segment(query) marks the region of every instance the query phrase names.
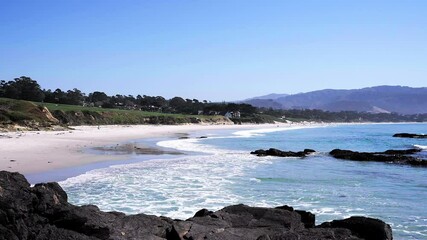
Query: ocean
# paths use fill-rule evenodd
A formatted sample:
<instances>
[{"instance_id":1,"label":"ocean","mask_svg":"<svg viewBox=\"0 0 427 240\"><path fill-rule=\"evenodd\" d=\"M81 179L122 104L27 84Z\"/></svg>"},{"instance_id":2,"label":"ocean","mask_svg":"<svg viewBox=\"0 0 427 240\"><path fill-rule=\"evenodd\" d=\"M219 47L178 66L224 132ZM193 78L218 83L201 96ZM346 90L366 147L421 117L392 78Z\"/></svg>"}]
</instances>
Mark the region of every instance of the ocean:
<instances>
[{"instance_id":1,"label":"ocean","mask_svg":"<svg viewBox=\"0 0 427 240\"><path fill-rule=\"evenodd\" d=\"M427 124L362 124L358 125L335 125L320 127L302 127L286 128L274 127L256 130L238 131L214 131L192 134L189 139L168 139L155 143L160 147L177 149L186 153L185 155L170 156L149 160L145 159L131 164L116 165L94 170L59 182L68 194L70 202L77 205L95 204L105 211L120 211L130 214L142 213L167 216L172 218L187 219L200 209L218 210L227 205L242 203L252 206L272 207L286 205L316 214L316 223L358 215L380 218L392 226L394 239L427 239L427 169L423 168L383 163L346 161L334 159L328 155L329 151L336 148L360 151L382 151L390 149L404 149L416 147L424 149L420 154L427 158L427 139L392 138L393 134L398 132L427 133ZM267 149L272 147L289 151L298 151L308 148L316 150L314 155L304 158L257 157L248 153L257 149Z\"/></svg>"}]
</instances>

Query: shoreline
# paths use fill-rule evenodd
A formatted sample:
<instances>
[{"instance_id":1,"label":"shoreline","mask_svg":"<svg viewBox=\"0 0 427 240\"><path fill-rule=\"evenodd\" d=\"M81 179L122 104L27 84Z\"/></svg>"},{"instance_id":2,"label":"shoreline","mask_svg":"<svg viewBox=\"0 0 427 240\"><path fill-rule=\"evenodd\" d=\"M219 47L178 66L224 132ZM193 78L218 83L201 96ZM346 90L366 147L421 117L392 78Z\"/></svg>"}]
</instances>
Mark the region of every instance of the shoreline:
<instances>
[{"instance_id":1,"label":"shoreline","mask_svg":"<svg viewBox=\"0 0 427 240\"><path fill-rule=\"evenodd\" d=\"M276 124L220 125L117 125L87 126L79 126L73 127L73 130L59 131L39 131L17 132L9 132L1 134L0 142L2 154L0 158L0 170L19 172L25 175L34 175L57 171L66 171L67 169L80 168L89 165L103 167L107 167L115 162L120 163L125 163L132 159L133 153L115 154L96 154L93 150L97 148L101 149L110 146L132 143L143 148L151 148L143 144L141 145L133 141L152 139L177 139L181 136L192 133L209 131L224 130L250 130L282 127L280 128L285 128L297 126L301 127L320 126L329 125L318 123L293 124L279 123ZM161 154L157 156L168 156Z\"/></svg>"},{"instance_id":2,"label":"shoreline","mask_svg":"<svg viewBox=\"0 0 427 240\"><path fill-rule=\"evenodd\" d=\"M90 170L107 167L112 165L133 163L147 160L174 156L155 144L158 139L167 140L178 139L196 133L201 133L199 137L208 131L241 131L245 130L256 131L268 128L275 132L277 127L283 129L296 127L301 128L319 127L336 125L383 124L406 124L401 123L329 123L304 122L300 123L251 124L237 125L209 125L199 124L177 125L111 125L91 126L75 126L72 130L60 131L44 131L10 132L0 133L0 143L2 154L0 158L0 170L19 172L25 175L31 179L47 181L57 181L81 174ZM114 151L101 151L103 149L132 143L138 149L143 149L142 153L129 152L125 153L114 153ZM154 146L148 146L140 140L147 140ZM150 149L161 154L150 154ZM135 158L137 154L139 161Z\"/></svg>"},{"instance_id":3,"label":"shoreline","mask_svg":"<svg viewBox=\"0 0 427 240\"><path fill-rule=\"evenodd\" d=\"M82 176L75 178L71 178L69 182L65 181L65 185L60 184L68 191L69 190L71 196L77 196L74 200L71 197L72 202L76 199L86 199L86 200L82 202L78 201L73 203L78 205L83 204L99 203L100 208L104 210L105 211L122 211L128 214L132 214L140 212L128 213L127 212L127 208L142 209L144 210L141 212L148 214L162 215L166 214L163 212L174 212L174 211L178 212L178 210L183 213L187 213L191 208L186 206L191 206L195 203L189 203L185 201L187 201L184 197L188 196L189 190L188 192L186 188L184 185L182 190L176 191L176 189L181 188L180 184L175 185L173 184L175 180L173 176L177 176L182 178L181 180L185 179L182 183L185 185L189 185L196 186L197 184L204 183L214 183L210 185L207 185L203 184L204 188L203 186L204 191L211 193L213 192L217 194L208 195L210 196L205 198L210 200L212 201L205 203L201 204L194 208L195 210L190 212L194 212L198 210L197 209L205 208L215 210L221 209L219 208L222 207L242 202L242 203L247 204L251 206L268 207L275 206L281 203L289 203L293 202L294 204L292 205L295 205L294 199L292 197L290 198L282 197L284 198L276 198L280 200L281 201L278 201L274 198L268 199L270 198L264 198L256 199L253 201L249 201L245 202L245 200L241 201L234 201L233 203L233 199L247 199L245 194L239 195L236 192L236 196L240 196L240 198L230 198L229 200L225 201L225 203L219 207L216 205L219 205L218 202L222 203L221 202L216 200L215 196L221 196L221 194L225 194L228 193L227 196L234 196L232 191L231 190L235 189L234 187L229 189L227 188L222 188L224 187L219 188L218 186L224 186L216 183L218 182L212 180L215 180L215 176L211 177L211 173L221 174L219 176L224 178L228 180L234 180L233 176L230 178L223 174L229 171L226 171L222 172L222 170L218 171L214 169L209 167L204 167L207 166L211 166L209 161L211 158L213 164L216 164L217 161L222 159L223 162L228 164L222 169L235 169L239 170L239 168L230 167L230 166L234 166L233 164L229 164L233 158L237 158L233 155L228 155L226 156L231 156L224 159L220 158L216 158L215 156L209 158L209 156L203 157L202 155L202 159L198 159L197 157L189 158L188 161L184 161L180 162L180 160L176 161L175 156L170 156L174 159L163 161L164 158L167 158L167 155L159 155L161 159L161 161L157 161L156 159L152 158L148 161L144 163L139 164L139 163L134 166L131 161L133 160L129 158L127 158L131 160L126 160L126 162L122 162L119 160L112 160L111 163L112 165L119 164L122 166L112 167L111 169L107 167L109 169L105 169L103 168L107 166L100 166L103 164L108 164L105 162L100 162L100 165L95 166L94 169L99 169L99 170L94 171L92 175L92 173L85 174ZM310 181L316 181L316 179L321 179L319 180L325 179L327 178L321 177L317 177L313 176L313 178L307 182L305 180L303 181L297 181L296 189L299 194L295 195L295 199L297 200L296 205L302 209L307 211L311 211L322 218L324 219L318 221L317 223L319 223L324 221L330 221L328 220L333 219L335 218L330 218L330 215L334 215L336 213L344 217L360 214L361 210L359 210L359 206L366 206L364 205L344 205L344 207L343 207L335 202L335 199L338 199L338 201L347 201L347 199L359 199L358 202L356 203L364 203L364 201L359 201L363 199L363 193L362 195L362 199L357 198L359 197L357 193L348 195L346 191L342 191L343 193L335 196L335 192L332 192L337 188L331 188L330 187L331 191L326 191L331 193L331 198L330 200L325 202L326 203L316 203L313 206L307 205L304 204L310 204L310 201L303 201L299 203L301 195L305 193L298 192L298 189L300 189L300 186L297 186L301 184L301 183L305 183L305 185L302 185L301 189L312 189L310 188L305 188L305 186L310 186ZM151 146L155 145L154 142L161 141L164 139L167 141L169 139L174 140L176 140L171 142L176 142L179 147L181 140L177 140L181 137L189 137L189 142L193 142L194 141L198 142L200 141L198 139L202 136L206 136L209 138L217 136L221 138L225 135L230 136L232 133L231 137L233 138L241 136L250 136L253 134L268 132L281 129L275 125L257 125L253 127L252 126L248 127L249 126L238 126L238 129L236 130L235 126L225 129L222 127L211 129L207 129L202 127L200 130L188 131L186 135L184 132L180 131L179 134L173 133L174 134L170 133L167 134L162 138L157 135L153 138L145 138L141 139L141 143L146 144L146 146ZM171 195L166 195L168 200L164 200L163 202L160 201L161 202L160 207L154 208L150 207L157 203L154 201L158 201L160 200L156 198L156 199L147 198L146 200L142 201L146 203L139 205L141 203L135 203L138 201L130 201L126 203L128 204L124 204L125 200L123 200L127 197L120 198L121 194L125 195L129 193L134 194L142 194L139 196L155 196L157 192L155 191L159 191L163 194L165 192L170 194ZM299 128L314 127L316 130L319 125L321 129L322 128L325 128L325 130L321 130L322 134L327 133L329 128L333 129L337 128L339 130L334 130L334 132L339 132L342 125L345 129L349 128L350 130L350 134L353 127L358 128L366 128L361 124L354 124L350 125L346 124L321 124L323 125L317 124L311 124L309 125L303 126L299 126L295 125L291 127L297 128L301 129ZM264 180L263 177L269 177L269 174L265 175L262 173L270 173L270 171L260 171L261 174L257 174L245 176L239 180L244 180L243 182L248 186L250 187L254 185L258 185L258 181L260 183L261 188L264 188L261 185L266 183L265 182L270 180ZM376 218L386 219L393 224L396 224L396 222L401 222L402 219L407 220L403 217L399 216L392 218L388 218L388 215L381 215L378 210L381 210L381 206L379 206L373 205L372 208L367 208L366 210L369 215L369 216L378 217ZM301 166L302 166L306 164L309 164L305 166L313 166L314 170L315 169L320 166L319 171L313 171L313 173L319 172L323 172L324 167L322 167L325 162L322 160L323 161L318 161L319 165L316 165L316 159L312 158L313 162L299 161L289 161L290 165L294 164L292 162L296 163L296 168L292 168L299 170L297 171L291 171L288 169L289 172L298 172L302 169ZM370 164L360 164L361 169L363 170L367 170L366 173L359 173L358 168L354 171L356 174L354 178L357 179L361 180L362 186L364 181L360 177L372 176L373 175L369 174L377 171L375 164L372 165ZM390 182L394 181L394 177L392 177L397 175L391 175L390 174L391 178L388 176L390 172L387 171L388 167L384 164L385 174L385 178L387 181L379 181L380 185L380 187L382 183L386 182L390 179ZM401 127L399 126L386 125L383 127L378 126L378 128L382 129L387 129L393 127L393 129L391 129L387 130L388 133L395 132L396 132L396 129L400 129ZM108 199L113 196L118 197L119 197L118 200L115 200L111 202L108 202L108 204L112 204L112 208L106 207L106 203L101 204L102 200L104 199ZM349 175L354 176L351 174L346 174L350 172L345 171L341 171L342 173L343 174L334 175L330 178L333 179L341 179L340 177L343 176L347 176ZM65 168L67 169L59 170L53 170L54 173L55 171L58 175L62 175L70 169L71 168ZM349 163L343 162L343 164L339 164L339 166L340 166L349 165L347 169L353 171L352 168L353 163ZM251 164L246 164L250 162L244 161L237 161L243 165L241 166L254 166ZM127 178L123 178L124 175L120 175L121 173L128 174L132 176L128 182ZM85 194L90 192L95 193L96 193L95 196L88 197L88 199L87 200ZM102 191L100 190L103 189L108 189L108 191L103 190L103 192L107 194L105 195L98 196L98 191ZM411 128L413 127L409 128L406 129L408 129L417 130L414 132L419 132L419 130L425 129L422 127ZM306 174L307 172L304 172L304 174L299 174L294 176L308 176L308 179L310 179L311 174ZM218 152L219 156L223 154L228 154L228 150L226 148L224 152L222 151ZM415 168L410 168L412 169L408 169L409 173L416 173L417 169ZM121 190L127 189L132 187L134 191L126 192L126 194ZM348 184L349 189L353 189L353 180L351 180ZM376 128L375 125L377 124L368 124L365 126L369 129L373 127ZM196 187L196 191L191 193L196 196L202 191L198 191ZM397 230L399 234L403 234L402 231L402 227L398 227ZM277 177L277 179L281 179L282 175L272 175L272 177ZM291 134L288 136L282 136L285 137L280 139L282 140L287 140L289 136L292 137ZM211 191L216 189L217 186L220 190L218 195L215 191ZM263 205L259 203L263 203L263 200L267 201L269 205ZM197 182L199 181L192 181L195 179L203 179L206 181ZM137 157L133 156L136 158L143 158L148 155L141 155ZM407 203L407 207L412 209L413 205ZM111 185L111 183L116 183L116 180L122 184L116 185L115 184ZM294 147L287 148L290 149L302 149L299 147ZM267 166L266 170L271 169L276 169L274 166L269 168ZM367 193L371 190L375 192L375 188L372 189L368 188ZM203 165L197 165L197 161L193 160L198 160ZM400 167L397 168L392 171L396 171L399 172ZM175 218L175 215L170 215L172 216L167 215L168 217ZM285 187L286 186L290 185L287 183L282 183ZM80 190L76 191L75 188L80 188L85 190ZM125 126L114 126L116 127L120 129L121 128ZM332 167L330 168L329 167L324 169L334 169L336 167ZM177 126L178 129L183 129L182 126ZM239 184L235 185L239 187L238 188L242 187L239 182ZM172 148L173 148L174 144L172 144L168 146ZM333 170L332 173L336 173L337 171L338 170ZM402 182L407 182L405 177ZM195 167L191 168L192 164L193 162ZM412 214L412 215L416 216L420 216L413 213ZM209 140L207 143L206 146L210 144ZM228 184L227 181L224 181L224 184ZM98 184L98 179L102 184ZM212 202L216 203L212 205L208 205L212 203ZM419 231L415 229L410 233L412 234L415 230ZM238 134L239 131L244 131L240 133L242 134ZM85 168L88 166L86 165L81 168ZM260 158L260 159L261 161L266 159ZM221 167L221 164L218 164L219 168ZM415 176L417 175L410 174L408 175ZM152 182L150 181L146 181L147 179L149 180L153 180ZM180 172L185 174L179 175ZM154 127L152 126L146 126L152 128ZM204 142L203 138L200 142ZM195 150L199 150L196 146ZM311 173L310 169L309 171L308 169L308 173ZM237 175L238 175L239 171L236 171ZM329 217L325 220L325 216ZM390 137L390 134L387 134L388 137ZM306 143L302 142L303 146ZM255 163L259 160L254 160ZM365 167L369 167L369 168L370 169L366 169ZM157 182L162 182L158 185ZM273 182L272 181L273 185L277 183ZM375 187L376 183L370 187L374 186ZM175 188L175 191L170 190ZM347 213L352 212L352 215ZM189 129L186 127L184 125L185 129ZM333 166L338 166L338 165L334 164ZM176 167L174 165L178 166L178 168L174 168ZM338 175L339 178L334 177ZM249 177L256 177L254 178L247 178ZM392 208L391 212L396 210L394 210ZM230 192L225 191L228 189ZM282 127L286 128L282 124ZM281 135L281 132L277 134ZM252 141L249 138L248 141ZM212 142L215 143L219 141L217 141ZM241 154L245 154L243 151ZM280 159L278 162L282 162ZM304 167L304 170L308 168ZM345 179L342 181L345 183ZM92 183L96 183L93 186ZM143 184L137 184L139 183L145 183ZM86 188L86 184L88 184L88 188L87 186ZM113 191L111 191L113 189L117 189ZM140 193L141 190L144 193ZM414 234L418 234L416 231ZM402 129L404 127L402 124ZM192 126L188 128L190 128L194 127ZM202 170L204 171L198 171L200 170L198 169ZM295 146L300 146L301 145L297 145ZM220 181L219 181L220 184L222 182ZM422 229L421 232L420 234L422 234ZM199 127L201 126L197 126L195 127ZM378 135L374 135L372 136L376 136ZM224 145L220 145L218 146L222 146ZM303 165L299 166L299 164ZM190 178L186 177L190 176ZM351 177L348 179L352 179ZM300 178L296 178L294 179L298 179ZM85 186L84 188L81 186ZM108 187L104 188L104 186ZM337 194L340 192L336 192ZM165 195L161 195L159 196L163 196ZM144 199L146 198L142 198L140 199ZM124 207L122 206L126 206L126 208ZM399 235L397 236L401 236L403 235ZM294 137L298 137L298 134L297 136ZM371 165L371 166L370 167L368 165ZM163 209L168 208L165 210ZM185 139L184 142L186 142ZM293 192L292 189L291 192ZM261 130L256 130L259 129ZM270 144L265 144L268 145ZM181 148L176 148L179 149ZM183 157L186 158L188 157ZM286 168L285 171L286 173ZM161 171L156 171L159 170ZM75 174L78 175L80 174ZM144 176L146 177L141 177ZM295 178L290 178L293 179ZM361 191L364 192L366 191ZM319 196L321 195L316 195ZM416 209L415 212L416 214ZM404 227L406 226L405 224Z\"/></svg>"}]
</instances>

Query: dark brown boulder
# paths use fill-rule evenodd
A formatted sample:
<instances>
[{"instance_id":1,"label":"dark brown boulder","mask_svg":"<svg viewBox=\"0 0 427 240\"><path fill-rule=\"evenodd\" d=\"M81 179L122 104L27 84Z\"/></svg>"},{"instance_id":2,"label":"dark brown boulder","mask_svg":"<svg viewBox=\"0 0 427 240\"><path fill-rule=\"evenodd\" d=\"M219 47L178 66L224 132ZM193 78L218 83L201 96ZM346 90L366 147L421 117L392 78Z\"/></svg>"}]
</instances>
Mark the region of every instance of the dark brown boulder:
<instances>
[{"instance_id":1,"label":"dark brown boulder","mask_svg":"<svg viewBox=\"0 0 427 240\"><path fill-rule=\"evenodd\" d=\"M390 226L384 222L378 219L369 218L365 217L354 216L346 219L340 220L335 220L331 222L322 223L319 227L322 228L344 228L348 229L356 236L366 240L392 240L392 231Z\"/></svg>"},{"instance_id":2,"label":"dark brown boulder","mask_svg":"<svg viewBox=\"0 0 427 240\"><path fill-rule=\"evenodd\" d=\"M202 209L198 211L197 211L194 216L195 217L203 217L208 216L213 213L213 212L206 209Z\"/></svg>"},{"instance_id":3,"label":"dark brown boulder","mask_svg":"<svg viewBox=\"0 0 427 240\"><path fill-rule=\"evenodd\" d=\"M404 133L397 133L393 135L393 137L408 138L427 138L427 134L420 134Z\"/></svg>"},{"instance_id":4,"label":"dark brown boulder","mask_svg":"<svg viewBox=\"0 0 427 240\"><path fill-rule=\"evenodd\" d=\"M329 154L333 157L339 159L357 161L364 161L381 162L388 163L401 164L419 167L427 167L427 160L420 159L410 155L422 150L417 149L399 150L389 150L382 152L360 152L348 150L334 149Z\"/></svg>"},{"instance_id":5,"label":"dark brown boulder","mask_svg":"<svg viewBox=\"0 0 427 240\"><path fill-rule=\"evenodd\" d=\"M292 207L285 205L284 206L276 207L278 209L282 209L290 211L294 211L300 215L302 223L304 224L305 228L311 228L315 226L315 215L310 212L305 211L301 210L294 210Z\"/></svg>"},{"instance_id":6,"label":"dark brown boulder","mask_svg":"<svg viewBox=\"0 0 427 240\"><path fill-rule=\"evenodd\" d=\"M259 156L268 156L287 157L305 157L310 154L315 152L314 150L310 149L304 149L304 151L292 152L294 151L283 151L278 149L272 148L271 148L267 150L260 149L252 152L250 153Z\"/></svg>"}]
</instances>

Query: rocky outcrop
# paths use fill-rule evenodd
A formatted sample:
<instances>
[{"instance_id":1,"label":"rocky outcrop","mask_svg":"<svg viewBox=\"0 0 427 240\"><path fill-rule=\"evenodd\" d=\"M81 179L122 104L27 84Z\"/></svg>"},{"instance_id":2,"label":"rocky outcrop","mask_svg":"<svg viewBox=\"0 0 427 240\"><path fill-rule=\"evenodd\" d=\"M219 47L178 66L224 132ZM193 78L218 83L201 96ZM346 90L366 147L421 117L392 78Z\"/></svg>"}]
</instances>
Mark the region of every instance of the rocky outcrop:
<instances>
[{"instance_id":1,"label":"rocky outcrop","mask_svg":"<svg viewBox=\"0 0 427 240\"><path fill-rule=\"evenodd\" d=\"M0 171L0 240L25 240L29 239L42 240L53 239L58 240L73 239L90 240L109 239L122 240L126 239L169 240L199 239L224 240L251 239L255 240L292 239L308 240L315 239L321 240L325 239L364 239L387 240L393 239L390 226L378 219L362 217L356 217L324 223L319 226L314 226L315 216L309 212L295 210L291 207L265 208L236 205L227 207L215 212L204 209L200 210L191 218L184 221L142 214L128 215L118 212L102 212L95 205L75 206L67 202L67 195L57 183L49 183L37 184L32 188L22 174Z\"/></svg>"},{"instance_id":2,"label":"rocky outcrop","mask_svg":"<svg viewBox=\"0 0 427 240\"><path fill-rule=\"evenodd\" d=\"M380 239L392 239L391 230L390 226L382 223L374 219L362 217L349 217L351 218L340 220L335 220L331 222L322 223L319 227L322 228L343 228L348 229L355 235L360 238L367 239L373 239L371 240Z\"/></svg>"},{"instance_id":3,"label":"rocky outcrop","mask_svg":"<svg viewBox=\"0 0 427 240\"><path fill-rule=\"evenodd\" d=\"M404 133L397 133L393 135L393 137L408 138L427 138L427 134L420 134Z\"/></svg>"},{"instance_id":4,"label":"rocky outcrop","mask_svg":"<svg viewBox=\"0 0 427 240\"><path fill-rule=\"evenodd\" d=\"M364 161L381 162L398 164L402 164L420 167L427 167L427 161L410 155L421 151L421 149L394 150L389 150L382 152L360 152L348 150L335 149L330 152L331 156L338 159L358 161Z\"/></svg>"},{"instance_id":5,"label":"rocky outcrop","mask_svg":"<svg viewBox=\"0 0 427 240\"><path fill-rule=\"evenodd\" d=\"M305 149L302 151L297 152L289 151L283 151L273 148L271 148L267 150L260 149L252 152L250 153L259 156L268 156L287 157L305 157L310 154L315 152L315 150L309 149Z\"/></svg>"}]
</instances>

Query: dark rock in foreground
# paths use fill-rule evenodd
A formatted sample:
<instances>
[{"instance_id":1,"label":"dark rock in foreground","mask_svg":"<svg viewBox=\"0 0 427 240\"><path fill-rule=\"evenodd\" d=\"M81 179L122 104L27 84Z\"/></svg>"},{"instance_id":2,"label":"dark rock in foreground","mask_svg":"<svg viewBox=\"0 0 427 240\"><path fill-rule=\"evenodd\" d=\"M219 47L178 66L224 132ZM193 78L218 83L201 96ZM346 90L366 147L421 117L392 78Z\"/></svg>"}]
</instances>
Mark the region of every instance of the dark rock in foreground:
<instances>
[{"instance_id":1,"label":"dark rock in foreground","mask_svg":"<svg viewBox=\"0 0 427 240\"><path fill-rule=\"evenodd\" d=\"M304 157L310 154L315 152L315 150L309 149L304 149L304 151L295 152L289 151L283 151L273 148L271 148L267 150L260 149L252 152L250 153L259 156L268 156L287 157Z\"/></svg>"},{"instance_id":2,"label":"dark rock in foreground","mask_svg":"<svg viewBox=\"0 0 427 240\"><path fill-rule=\"evenodd\" d=\"M314 225L315 216L309 212L295 210L291 207L285 206L274 208L251 207L243 205L230 206L214 212L203 209L197 212L195 216L185 221L143 214L127 215L117 212L102 212L95 205L75 206L67 202L67 195L57 183L49 183L37 184L32 188L22 174L0 171L0 240L26 240L30 239L41 240L53 239L58 240L72 239L79 240L88 240L111 239L122 240L126 239L169 240L198 239L225 240L243 239L252 240L295 240L351 239L388 240L393 238L390 226L378 219L362 217L356 217L324 223L316 227Z\"/></svg>"},{"instance_id":3,"label":"dark rock in foreground","mask_svg":"<svg viewBox=\"0 0 427 240\"><path fill-rule=\"evenodd\" d=\"M361 161L365 161L382 162L389 163L402 164L421 167L427 167L427 161L422 159L411 156L406 156L408 155L416 153L421 151L421 149L394 150L389 150L382 152L360 152L348 150L334 149L329 153L335 158L346 160Z\"/></svg>"},{"instance_id":4,"label":"dark rock in foreground","mask_svg":"<svg viewBox=\"0 0 427 240\"><path fill-rule=\"evenodd\" d=\"M319 227L324 228L329 228L327 227L336 228L344 228L349 229L358 237L365 239L392 239L391 230L390 225L382 224L375 219L368 218L362 217L349 217L351 218L340 220L335 220L331 222L322 223Z\"/></svg>"},{"instance_id":5,"label":"dark rock in foreground","mask_svg":"<svg viewBox=\"0 0 427 240\"><path fill-rule=\"evenodd\" d=\"M408 138L427 138L427 134L419 134L403 133L397 133L393 135L393 137Z\"/></svg>"}]
</instances>

